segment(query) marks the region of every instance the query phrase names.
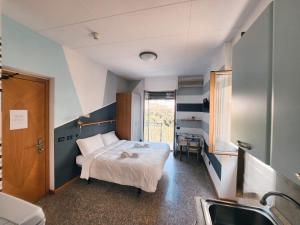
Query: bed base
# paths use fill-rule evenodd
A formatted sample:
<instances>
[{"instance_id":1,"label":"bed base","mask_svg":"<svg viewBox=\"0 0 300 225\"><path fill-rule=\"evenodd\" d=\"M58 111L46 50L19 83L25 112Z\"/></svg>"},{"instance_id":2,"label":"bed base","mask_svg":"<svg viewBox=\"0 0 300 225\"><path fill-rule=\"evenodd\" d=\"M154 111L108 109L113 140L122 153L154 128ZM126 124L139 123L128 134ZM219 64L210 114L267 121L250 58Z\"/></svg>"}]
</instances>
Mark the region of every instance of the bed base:
<instances>
[{"instance_id":1,"label":"bed base","mask_svg":"<svg viewBox=\"0 0 300 225\"><path fill-rule=\"evenodd\" d=\"M138 196L141 195L142 191L142 189L141 188L137 188L137 192ZM92 179L90 178L85 181L87 182L85 183L90 184Z\"/></svg>"}]
</instances>

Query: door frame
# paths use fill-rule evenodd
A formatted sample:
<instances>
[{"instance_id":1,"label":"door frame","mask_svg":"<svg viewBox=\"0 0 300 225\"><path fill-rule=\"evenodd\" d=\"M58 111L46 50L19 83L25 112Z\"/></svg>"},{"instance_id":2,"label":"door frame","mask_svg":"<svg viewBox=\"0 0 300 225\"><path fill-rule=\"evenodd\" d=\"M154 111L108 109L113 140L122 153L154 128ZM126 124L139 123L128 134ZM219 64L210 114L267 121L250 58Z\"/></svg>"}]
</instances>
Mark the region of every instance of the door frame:
<instances>
[{"instance_id":1,"label":"door frame","mask_svg":"<svg viewBox=\"0 0 300 225\"><path fill-rule=\"evenodd\" d=\"M38 75L20 71L20 70L9 67L3 66L1 75L4 73L8 75L14 76L18 76L19 79L29 80L31 81L44 82L46 91L45 96L45 126L44 130L45 134L45 174L45 194L49 193L50 189L50 147L49 149L50 143L49 144L50 136L50 118L49 114L50 106L50 79L46 77ZM5 149L2 149L2 160L6 160L5 159L4 155ZM2 97L5 93L5 90L3 91L2 92ZM4 173L5 168L2 168L2 173ZM3 118L1 115L1 120L3 120ZM2 142L5 141L3 138Z\"/></svg>"}]
</instances>

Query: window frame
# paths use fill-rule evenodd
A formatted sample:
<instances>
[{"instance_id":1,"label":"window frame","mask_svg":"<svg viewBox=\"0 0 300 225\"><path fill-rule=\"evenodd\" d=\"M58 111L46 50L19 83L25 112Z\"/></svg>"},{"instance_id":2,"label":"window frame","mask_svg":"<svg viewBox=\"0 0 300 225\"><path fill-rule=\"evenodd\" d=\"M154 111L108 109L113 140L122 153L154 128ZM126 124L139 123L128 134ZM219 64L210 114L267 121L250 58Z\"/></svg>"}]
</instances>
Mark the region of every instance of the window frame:
<instances>
[{"instance_id":1,"label":"window frame","mask_svg":"<svg viewBox=\"0 0 300 225\"><path fill-rule=\"evenodd\" d=\"M216 99L216 79L217 75L221 75L228 76L228 75L232 76L232 70L222 70L220 71L211 71L210 74L210 95L209 100L210 98L209 107L209 135L208 152L211 153L216 153L215 142L215 126L216 122L215 121L216 117L215 115L216 111L215 107ZM225 151L222 153L220 151L220 154L227 154Z\"/></svg>"}]
</instances>

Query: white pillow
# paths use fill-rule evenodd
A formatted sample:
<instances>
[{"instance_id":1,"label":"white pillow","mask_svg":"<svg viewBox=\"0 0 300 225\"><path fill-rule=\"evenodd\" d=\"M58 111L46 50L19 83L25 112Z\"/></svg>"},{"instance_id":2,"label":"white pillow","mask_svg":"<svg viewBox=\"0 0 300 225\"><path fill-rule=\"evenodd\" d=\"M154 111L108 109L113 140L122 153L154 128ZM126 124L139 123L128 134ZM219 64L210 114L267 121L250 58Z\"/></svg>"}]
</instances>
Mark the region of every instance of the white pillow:
<instances>
[{"instance_id":1,"label":"white pillow","mask_svg":"<svg viewBox=\"0 0 300 225\"><path fill-rule=\"evenodd\" d=\"M87 138L81 139L76 140L76 142L83 156L85 157L92 153L96 150L102 147L104 147L104 144L102 139L101 134L98 134Z\"/></svg>"},{"instance_id":2,"label":"white pillow","mask_svg":"<svg viewBox=\"0 0 300 225\"><path fill-rule=\"evenodd\" d=\"M103 141L105 146L112 144L120 140L119 139L116 135L115 132L116 131L112 131L104 134L102 134Z\"/></svg>"}]
</instances>

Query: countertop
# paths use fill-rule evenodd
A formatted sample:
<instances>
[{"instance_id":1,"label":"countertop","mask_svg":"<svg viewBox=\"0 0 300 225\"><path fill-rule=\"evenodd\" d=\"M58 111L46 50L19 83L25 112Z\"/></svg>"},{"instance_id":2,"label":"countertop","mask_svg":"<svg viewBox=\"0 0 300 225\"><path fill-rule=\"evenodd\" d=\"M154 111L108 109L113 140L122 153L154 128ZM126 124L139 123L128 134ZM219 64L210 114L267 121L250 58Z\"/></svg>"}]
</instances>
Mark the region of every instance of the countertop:
<instances>
[{"instance_id":1,"label":"countertop","mask_svg":"<svg viewBox=\"0 0 300 225\"><path fill-rule=\"evenodd\" d=\"M203 212L201 202L200 200L203 198L199 197L195 197L195 203L196 219L197 223L195 224L201 225L205 225L206 223L205 221Z\"/></svg>"}]
</instances>

